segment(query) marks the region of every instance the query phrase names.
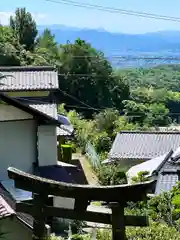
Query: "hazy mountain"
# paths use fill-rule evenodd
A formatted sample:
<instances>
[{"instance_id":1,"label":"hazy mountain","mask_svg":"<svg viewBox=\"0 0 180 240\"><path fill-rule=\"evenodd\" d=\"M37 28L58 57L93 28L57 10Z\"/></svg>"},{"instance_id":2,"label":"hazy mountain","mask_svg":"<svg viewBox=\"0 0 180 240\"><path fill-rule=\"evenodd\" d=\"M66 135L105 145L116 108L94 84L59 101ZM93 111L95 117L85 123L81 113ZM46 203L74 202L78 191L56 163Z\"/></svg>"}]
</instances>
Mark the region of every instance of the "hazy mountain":
<instances>
[{"instance_id":1,"label":"hazy mountain","mask_svg":"<svg viewBox=\"0 0 180 240\"><path fill-rule=\"evenodd\" d=\"M80 38L92 44L96 48L103 51L105 55L111 58L112 55L121 56L149 56L159 56L164 57L180 56L180 31L161 31L152 33L140 34L134 34L114 33L108 32L103 29L81 29L73 27L69 27L62 25L52 25L48 26L38 26L40 34L47 27L55 34L57 42L63 44L68 41L72 42L79 37ZM113 63L115 60L115 58L110 59ZM140 65L144 66L144 62ZM134 67L134 60L132 64Z\"/></svg>"}]
</instances>

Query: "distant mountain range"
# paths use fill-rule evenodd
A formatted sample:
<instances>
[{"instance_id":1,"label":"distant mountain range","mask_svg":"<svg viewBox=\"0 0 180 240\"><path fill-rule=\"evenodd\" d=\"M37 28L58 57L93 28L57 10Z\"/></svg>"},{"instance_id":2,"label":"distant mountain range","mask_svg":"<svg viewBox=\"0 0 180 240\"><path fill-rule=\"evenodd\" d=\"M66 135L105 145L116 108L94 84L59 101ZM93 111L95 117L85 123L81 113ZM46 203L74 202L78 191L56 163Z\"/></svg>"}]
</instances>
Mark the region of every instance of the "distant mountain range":
<instances>
[{"instance_id":1,"label":"distant mountain range","mask_svg":"<svg viewBox=\"0 0 180 240\"><path fill-rule=\"evenodd\" d=\"M92 46L104 52L105 54L113 64L114 66L119 67L129 67L140 66L144 67L149 66L160 64L171 63L180 63L180 61L164 60L157 60L152 61L147 59L145 60L141 60L133 59L134 57L143 58L153 57L157 58L161 57L170 58L176 57L176 58L180 57L180 31L164 31L142 34L136 34L114 33L108 32L103 29L84 29L69 27L62 25L51 25L47 26L38 26L39 32L41 35L45 28L49 28L55 36L57 42L63 44L68 41L72 42L79 37L80 38L92 44ZM126 57L120 60L119 56Z\"/></svg>"}]
</instances>

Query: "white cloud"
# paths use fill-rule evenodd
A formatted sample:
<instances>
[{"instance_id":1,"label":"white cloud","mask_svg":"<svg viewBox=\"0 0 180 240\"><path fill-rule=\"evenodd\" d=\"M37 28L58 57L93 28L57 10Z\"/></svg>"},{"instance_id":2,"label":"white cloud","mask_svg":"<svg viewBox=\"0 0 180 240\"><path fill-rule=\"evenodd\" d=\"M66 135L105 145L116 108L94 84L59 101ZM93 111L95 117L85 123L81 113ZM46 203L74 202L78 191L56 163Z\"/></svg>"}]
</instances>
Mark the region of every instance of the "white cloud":
<instances>
[{"instance_id":1,"label":"white cloud","mask_svg":"<svg viewBox=\"0 0 180 240\"><path fill-rule=\"evenodd\" d=\"M9 22L10 15L11 16L15 14L12 12L0 12L0 24L5 25L7 25ZM38 23L47 18L47 15L42 13L32 13L32 16L37 22Z\"/></svg>"}]
</instances>

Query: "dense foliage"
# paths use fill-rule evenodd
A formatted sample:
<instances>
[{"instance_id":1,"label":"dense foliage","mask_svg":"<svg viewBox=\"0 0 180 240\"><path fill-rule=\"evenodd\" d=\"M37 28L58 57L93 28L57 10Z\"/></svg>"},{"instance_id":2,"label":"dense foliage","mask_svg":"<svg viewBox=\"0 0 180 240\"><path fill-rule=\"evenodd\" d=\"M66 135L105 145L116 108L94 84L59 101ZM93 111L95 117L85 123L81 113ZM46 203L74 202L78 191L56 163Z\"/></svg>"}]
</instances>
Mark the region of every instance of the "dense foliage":
<instances>
[{"instance_id":1,"label":"dense foliage","mask_svg":"<svg viewBox=\"0 0 180 240\"><path fill-rule=\"evenodd\" d=\"M131 122L141 125L156 126L164 126L169 124L173 121L169 115L177 109L180 99L179 89L180 85L180 65L169 65L146 69L138 69L114 70L104 54L96 49L88 43L78 38L74 43L67 42L63 45L56 42L55 37L49 29L45 29L41 36L38 35L36 23L31 14L24 8L15 10L15 16L10 17L10 23L8 27L0 26L0 65L55 65L59 72L59 80L60 88L56 95L57 99L61 102L66 102L69 108L75 109L86 117L92 117L93 114L107 108L116 108L118 112L123 115L126 114Z\"/></svg>"}]
</instances>

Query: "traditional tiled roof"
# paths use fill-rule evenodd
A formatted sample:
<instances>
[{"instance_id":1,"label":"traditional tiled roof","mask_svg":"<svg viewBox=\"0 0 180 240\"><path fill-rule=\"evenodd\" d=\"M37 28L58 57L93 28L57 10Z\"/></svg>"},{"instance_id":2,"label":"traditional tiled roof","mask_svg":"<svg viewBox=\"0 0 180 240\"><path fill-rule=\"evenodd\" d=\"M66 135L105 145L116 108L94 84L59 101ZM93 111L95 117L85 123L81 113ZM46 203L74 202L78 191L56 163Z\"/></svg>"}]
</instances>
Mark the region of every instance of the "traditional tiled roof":
<instances>
[{"instance_id":1,"label":"traditional tiled roof","mask_svg":"<svg viewBox=\"0 0 180 240\"><path fill-rule=\"evenodd\" d=\"M57 105L55 104L30 104L29 106L41 112L43 112L43 113L48 115L49 116L54 118L54 119L58 120L58 118ZM70 127L69 129L68 126L67 126L63 124L59 127L57 127L57 136L61 135L62 136L71 136L73 132Z\"/></svg>"},{"instance_id":2,"label":"traditional tiled roof","mask_svg":"<svg viewBox=\"0 0 180 240\"><path fill-rule=\"evenodd\" d=\"M15 215L15 212L9 205L1 195L0 196L0 219L5 218L10 216Z\"/></svg>"},{"instance_id":3,"label":"traditional tiled roof","mask_svg":"<svg viewBox=\"0 0 180 240\"><path fill-rule=\"evenodd\" d=\"M72 129L69 129L67 126L63 125L61 127L57 127L57 136L71 136L73 133Z\"/></svg>"},{"instance_id":4,"label":"traditional tiled roof","mask_svg":"<svg viewBox=\"0 0 180 240\"><path fill-rule=\"evenodd\" d=\"M113 144L109 154L109 159L151 159L159 156L164 154L170 150L171 149L175 149L180 146L180 132L153 132L133 131L129 131L125 132L122 132L118 133Z\"/></svg>"},{"instance_id":5,"label":"traditional tiled roof","mask_svg":"<svg viewBox=\"0 0 180 240\"><path fill-rule=\"evenodd\" d=\"M0 72L4 75L9 75L8 77L1 79L0 91L18 91L45 90L58 89L59 85L58 80L58 75L56 70L54 67L42 66L37 67L35 66L29 66L23 67L25 66L21 67L0 67Z\"/></svg>"},{"instance_id":6,"label":"traditional tiled roof","mask_svg":"<svg viewBox=\"0 0 180 240\"><path fill-rule=\"evenodd\" d=\"M8 191L4 188L2 184L0 184L0 197L3 198L7 205L6 206L8 205L11 210L12 212L13 210L13 214L16 214L17 218L23 223L27 225L28 227L32 228L33 226L33 220L32 216L29 215L24 213L18 213L20 212L15 213L16 201Z\"/></svg>"},{"instance_id":7,"label":"traditional tiled roof","mask_svg":"<svg viewBox=\"0 0 180 240\"><path fill-rule=\"evenodd\" d=\"M160 171L162 168L170 158L172 156L173 152L172 149L171 151L165 154L152 159L136 165L132 167L128 170L126 174L127 176L128 182L130 183L132 182L132 178L137 176L139 172L149 171L148 172L150 173L145 177L151 177Z\"/></svg>"},{"instance_id":8,"label":"traditional tiled roof","mask_svg":"<svg viewBox=\"0 0 180 240\"><path fill-rule=\"evenodd\" d=\"M49 116L57 120L57 109L56 104L29 104L29 106Z\"/></svg>"},{"instance_id":9,"label":"traditional tiled roof","mask_svg":"<svg viewBox=\"0 0 180 240\"><path fill-rule=\"evenodd\" d=\"M176 185L179 180L180 182L180 165L176 163L167 162L164 166L160 172L158 176L156 187L155 194L158 194L172 190L172 188Z\"/></svg>"}]
</instances>

